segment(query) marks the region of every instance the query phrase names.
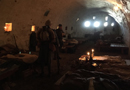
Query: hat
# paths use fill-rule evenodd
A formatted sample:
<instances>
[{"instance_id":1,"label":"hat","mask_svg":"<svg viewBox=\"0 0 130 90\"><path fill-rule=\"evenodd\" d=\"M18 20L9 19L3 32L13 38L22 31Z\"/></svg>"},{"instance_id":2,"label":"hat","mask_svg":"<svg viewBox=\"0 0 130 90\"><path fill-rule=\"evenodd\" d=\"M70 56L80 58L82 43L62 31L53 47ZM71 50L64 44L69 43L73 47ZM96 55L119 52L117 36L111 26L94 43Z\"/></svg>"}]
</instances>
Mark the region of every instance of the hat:
<instances>
[{"instance_id":1,"label":"hat","mask_svg":"<svg viewBox=\"0 0 130 90\"><path fill-rule=\"evenodd\" d=\"M49 20L48 19L45 23L46 26L50 26L51 25L51 21Z\"/></svg>"},{"instance_id":2,"label":"hat","mask_svg":"<svg viewBox=\"0 0 130 90\"><path fill-rule=\"evenodd\" d=\"M57 26L62 26L62 24L60 24Z\"/></svg>"}]
</instances>

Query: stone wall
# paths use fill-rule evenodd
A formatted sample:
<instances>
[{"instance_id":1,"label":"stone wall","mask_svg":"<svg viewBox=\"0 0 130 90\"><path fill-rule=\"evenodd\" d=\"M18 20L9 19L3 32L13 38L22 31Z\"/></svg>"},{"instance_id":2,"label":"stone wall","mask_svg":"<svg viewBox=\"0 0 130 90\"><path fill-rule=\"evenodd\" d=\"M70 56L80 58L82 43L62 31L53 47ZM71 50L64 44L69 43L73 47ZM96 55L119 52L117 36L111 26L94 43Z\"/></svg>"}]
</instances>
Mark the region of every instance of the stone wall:
<instances>
[{"instance_id":1,"label":"stone wall","mask_svg":"<svg viewBox=\"0 0 130 90\"><path fill-rule=\"evenodd\" d=\"M98 8L98 7L95 6L99 3L99 8L105 7L105 6L107 7L103 0L97 3L91 2L89 3L85 1L90 1L88 0L46 0L0 0L0 45L3 45L7 43L11 43L11 44L15 45L15 42L14 37L15 35L17 45L20 49L24 49L28 50L29 44L29 37L31 33L31 26L34 25L38 28L44 25L45 21L49 19L52 21L52 28L55 29L59 23L63 24L63 28L64 32L68 34L72 34L73 37L82 37L87 33L93 33L92 28L89 30L82 26L84 21L87 18L92 18L91 14L90 13L94 9L89 9L87 6ZM5 33L4 28L5 23L12 23L13 27L12 31L9 33ZM65 30L65 28L67 25L67 30ZM77 20L78 17L79 19L79 21L75 21ZM71 30L71 27L73 27L73 30ZM98 29L100 30L104 29L102 28ZM111 29L112 28L107 29L110 31ZM97 12L98 12L96 9L94 10ZM125 30L129 29L127 28L123 30ZM128 34L127 31L126 32L126 34Z\"/></svg>"}]
</instances>

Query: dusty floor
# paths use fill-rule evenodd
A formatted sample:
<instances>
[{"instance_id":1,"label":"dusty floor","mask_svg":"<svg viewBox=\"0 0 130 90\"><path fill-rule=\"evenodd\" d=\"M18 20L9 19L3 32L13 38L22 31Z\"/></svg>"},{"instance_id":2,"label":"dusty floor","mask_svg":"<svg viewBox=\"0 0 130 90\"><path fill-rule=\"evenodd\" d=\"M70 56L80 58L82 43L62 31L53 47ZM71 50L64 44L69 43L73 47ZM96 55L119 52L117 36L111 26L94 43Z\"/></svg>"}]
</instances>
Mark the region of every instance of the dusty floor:
<instances>
[{"instance_id":1,"label":"dusty floor","mask_svg":"<svg viewBox=\"0 0 130 90\"><path fill-rule=\"evenodd\" d=\"M52 61L52 66L51 68L52 74L50 78L48 77L47 76L47 71L45 67L45 69L46 73L45 71L45 76L42 78L38 77L36 76L38 75L34 74L26 78L18 79L16 81L12 81L17 85L14 87L10 89L13 90L54 90L54 83L64 74L68 71L72 69L71 68L72 63L75 63L73 62L81 56L82 55L87 53L85 52L92 50L90 49L94 48L94 46L93 42L89 41L90 42L87 42L81 45L79 45L75 53L73 54L65 53L61 53L60 55L62 59L60 61L60 74L57 74L57 64L55 60ZM95 52L95 55L118 55L120 54L110 53L103 53ZM125 58L129 58L125 55L122 55L124 59Z\"/></svg>"}]
</instances>

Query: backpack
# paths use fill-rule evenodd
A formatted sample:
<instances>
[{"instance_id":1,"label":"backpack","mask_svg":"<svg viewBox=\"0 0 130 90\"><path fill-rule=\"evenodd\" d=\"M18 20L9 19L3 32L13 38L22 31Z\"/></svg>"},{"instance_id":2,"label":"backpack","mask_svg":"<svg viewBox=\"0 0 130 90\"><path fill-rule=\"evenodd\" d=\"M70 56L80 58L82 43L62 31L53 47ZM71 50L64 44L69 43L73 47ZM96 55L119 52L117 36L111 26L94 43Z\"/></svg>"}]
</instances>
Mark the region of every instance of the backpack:
<instances>
[{"instance_id":1,"label":"backpack","mask_svg":"<svg viewBox=\"0 0 130 90\"><path fill-rule=\"evenodd\" d=\"M48 41L50 40L49 30L48 32L49 28L47 26L43 26L40 30L39 35L38 34L39 39L41 42Z\"/></svg>"}]
</instances>

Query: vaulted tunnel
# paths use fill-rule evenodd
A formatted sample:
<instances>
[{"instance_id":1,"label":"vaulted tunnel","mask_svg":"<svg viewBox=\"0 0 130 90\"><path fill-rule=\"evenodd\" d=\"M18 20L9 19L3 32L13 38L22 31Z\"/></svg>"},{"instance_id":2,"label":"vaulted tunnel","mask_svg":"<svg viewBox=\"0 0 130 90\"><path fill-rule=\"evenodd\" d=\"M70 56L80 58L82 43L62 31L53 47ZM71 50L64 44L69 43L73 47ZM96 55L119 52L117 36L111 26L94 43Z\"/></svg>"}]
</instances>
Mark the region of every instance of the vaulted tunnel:
<instances>
[{"instance_id":1,"label":"vaulted tunnel","mask_svg":"<svg viewBox=\"0 0 130 90\"><path fill-rule=\"evenodd\" d=\"M13 35L15 35L17 44L20 49L24 49L28 50L29 43L29 37L31 33L31 26L34 25L36 26L36 30L42 26L43 26L46 20L50 19L52 22L52 28L56 29L56 28L59 23L63 24L63 28L66 34L72 34L73 37L83 37L85 33L86 34L92 34L94 29L93 27L89 28L85 28L84 26L84 22L88 20L91 22L93 18L93 16L96 16L96 19L101 22L102 27L101 27L96 30L102 30L104 29L103 24L104 21L106 16L108 16L110 20L109 23L115 22L119 27L117 32L121 35L123 35L125 43L129 46L129 41L130 43L129 36L129 24L130 20L129 9L130 9L129 4L130 2L127 0L66 0L68 1L60 0L14 0L10 0L10 2L7 0L0 0L0 37L1 35L0 41L0 45L3 45L7 43L11 43L11 44L15 45L15 41L14 40ZM12 23L12 31L9 33L5 33L4 29L5 23ZM111 26L107 31L112 30ZM65 27L67 27L67 30L65 30Z\"/></svg>"}]
</instances>

